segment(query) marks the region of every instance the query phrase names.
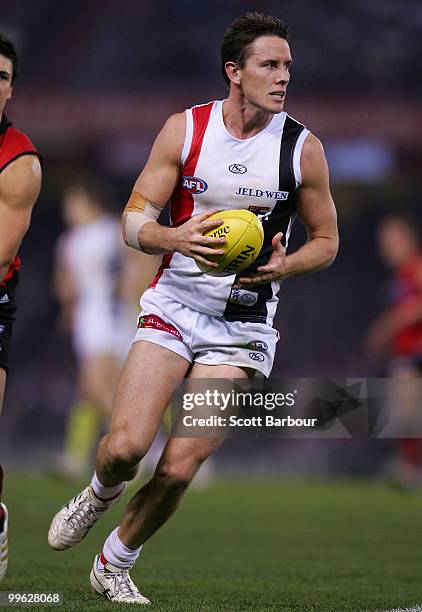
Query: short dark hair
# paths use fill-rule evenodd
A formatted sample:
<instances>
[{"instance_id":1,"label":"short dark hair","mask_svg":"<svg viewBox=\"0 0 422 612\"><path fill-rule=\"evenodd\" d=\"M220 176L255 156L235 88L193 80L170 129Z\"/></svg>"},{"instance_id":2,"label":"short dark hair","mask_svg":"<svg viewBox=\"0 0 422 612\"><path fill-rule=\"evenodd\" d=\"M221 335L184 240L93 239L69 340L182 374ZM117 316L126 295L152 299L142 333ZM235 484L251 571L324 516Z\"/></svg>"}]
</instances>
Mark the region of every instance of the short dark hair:
<instances>
[{"instance_id":1,"label":"short dark hair","mask_svg":"<svg viewBox=\"0 0 422 612\"><path fill-rule=\"evenodd\" d=\"M384 227L388 225L399 225L406 228L414 237L417 242L421 243L422 239L422 235L420 219L414 215L413 211L403 210L395 210L382 217L379 223L379 227Z\"/></svg>"},{"instance_id":2,"label":"short dark hair","mask_svg":"<svg viewBox=\"0 0 422 612\"><path fill-rule=\"evenodd\" d=\"M250 46L258 37L265 36L277 36L289 42L289 32L287 26L279 18L258 12L248 12L236 18L226 31L221 44L221 69L223 77L228 85L230 82L225 69L226 62L233 61L243 67L250 53Z\"/></svg>"},{"instance_id":3,"label":"short dark hair","mask_svg":"<svg viewBox=\"0 0 422 612\"><path fill-rule=\"evenodd\" d=\"M2 55L10 60L11 60L13 69L11 80L12 85L14 83L18 74L18 56L15 49L13 43L2 34L0 32L0 55Z\"/></svg>"},{"instance_id":4,"label":"short dark hair","mask_svg":"<svg viewBox=\"0 0 422 612\"><path fill-rule=\"evenodd\" d=\"M107 211L113 209L114 199L114 193L110 184L102 180L100 176L81 174L69 182L64 189L64 193L67 194L82 192L83 193L102 210Z\"/></svg>"}]
</instances>

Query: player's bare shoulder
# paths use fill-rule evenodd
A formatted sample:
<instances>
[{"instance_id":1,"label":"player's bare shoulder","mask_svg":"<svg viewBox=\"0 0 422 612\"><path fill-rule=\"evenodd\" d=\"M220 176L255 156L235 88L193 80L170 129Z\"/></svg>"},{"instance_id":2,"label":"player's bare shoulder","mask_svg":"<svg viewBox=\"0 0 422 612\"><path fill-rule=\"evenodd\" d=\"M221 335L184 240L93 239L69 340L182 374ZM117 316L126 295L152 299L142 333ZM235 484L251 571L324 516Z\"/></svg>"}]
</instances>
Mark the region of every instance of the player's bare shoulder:
<instances>
[{"instance_id":1,"label":"player's bare shoulder","mask_svg":"<svg viewBox=\"0 0 422 612\"><path fill-rule=\"evenodd\" d=\"M139 176L134 186L134 191L140 193L150 201L161 207L163 207L170 197L179 179L180 169L180 162L185 140L186 122L185 113L178 113L169 117L157 137L152 148L149 158L146 165Z\"/></svg>"},{"instance_id":2,"label":"player's bare shoulder","mask_svg":"<svg viewBox=\"0 0 422 612\"><path fill-rule=\"evenodd\" d=\"M168 118L156 139L154 147L161 155L165 155L169 159L179 162L184 144L186 129L186 113L175 113Z\"/></svg>"},{"instance_id":3,"label":"player's bare shoulder","mask_svg":"<svg viewBox=\"0 0 422 612\"><path fill-rule=\"evenodd\" d=\"M21 156L9 164L0 174L0 199L9 205L19 207L33 206L38 197L40 191L42 174L41 165L37 155L28 154Z\"/></svg>"},{"instance_id":4,"label":"player's bare shoulder","mask_svg":"<svg viewBox=\"0 0 422 612\"><path fill-rule=\"evenodd\" d=\"M308 185L317 182L321 179L321 175L328 176L328 167L322 143L314 134L309 133L304 142L301 154L300 164L302 179L302 185L306 187Z\"/></svg>"},{"instance_id":5,"label":"player's bare shoulder","mask_svg":"<svg viewBox=\"0 0 422 612\"><path fill-rule=\"evenodd\" d=\"M164 131L170 136L181 139L180 138L184 139L185 132L186 128L186 115L185 111L180 113L176 113L170 116L165 123L162 131Z\"/></svg>"}]
</instances>

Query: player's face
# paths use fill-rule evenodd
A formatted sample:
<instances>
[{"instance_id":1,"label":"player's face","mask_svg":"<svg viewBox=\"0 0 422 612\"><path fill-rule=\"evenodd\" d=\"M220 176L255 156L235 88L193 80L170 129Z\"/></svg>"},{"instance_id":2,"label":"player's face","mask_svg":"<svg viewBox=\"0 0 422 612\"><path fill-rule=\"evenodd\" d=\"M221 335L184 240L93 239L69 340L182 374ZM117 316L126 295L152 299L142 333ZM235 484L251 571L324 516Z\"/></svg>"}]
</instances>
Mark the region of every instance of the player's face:
<instances>
[{"instance_id":1,"label":"player's face","mask_svg":"<svg viewBox=\"0 0 422 612\"><path fill-rule=\"evenodd\" d=\"M78 187L72 188L72 187L64 193L62 204L63 216L65 223L71 227L91 222L94 219L102 212L98 207L98 203L92 200L84 190Z\"/></svg>"},{"instance_id":2,"label":"player's face","mask_svg":"<svg viewBox=\"0 0 422 612\"><path fill-rule=\"evenodd\" d=\"M287 41L276 36L261 36L253 42L249 55L243 68L239 70L240 83L244 97L252 104L262 110L273 113L280 113L283 109L287 88L290 78L290 68L292 61L289 45Z\"/></svg>"},{"instance_id":3,"label":"player's face","mask_svg":"<svg viewBox=\"0 0 422 612\"><path fill-rule=\"evenodd\" d=\"M2 113L8 100L12 97L12 83L13 65L11 60L7 58L0 54L0 114Z\"/></svg>"},{"instance_id":4,"label":"player's face","mask_svg":"<svg viewBox=\"0 0 422 612\"><path fill-rule=\"evenodd\" d=\"M417 242L415 237L409 227L404 223L391 219L386 219L378 228L377 236L379 252L384 262L392 268L396 268L406 261L417 249Z\"/></svg>"}]
</instances>

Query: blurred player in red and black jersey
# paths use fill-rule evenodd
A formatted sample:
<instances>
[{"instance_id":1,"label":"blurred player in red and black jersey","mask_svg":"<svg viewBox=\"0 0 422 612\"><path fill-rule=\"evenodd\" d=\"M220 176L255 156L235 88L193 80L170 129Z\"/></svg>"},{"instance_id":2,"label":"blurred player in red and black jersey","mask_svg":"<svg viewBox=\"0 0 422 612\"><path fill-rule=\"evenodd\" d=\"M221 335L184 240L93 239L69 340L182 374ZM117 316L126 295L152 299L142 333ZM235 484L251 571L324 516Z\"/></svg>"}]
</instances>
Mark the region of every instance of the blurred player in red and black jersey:
<instances>
[{"instance_id":1,"label":"blurred player in red and black jersey","mask_svg":"<svg viewBox=\"0 0 422 612\"><path fill-rule=\"evenodd\" d=\"M18 283L20 261L16 254L30 223L32 209L38 197L41 184L41 173L40 156L27 136L15 129L5 116L4 111L7 101L11 98L13 87L17 74L17 56L13 44L0 33L0 411L2 406L8 363L9 348L16 311L15 290ZM0 465L0 580L4 576L7 566L7 508L1 501L1 495L3 483L3 471Z\"/></svg>"},{"instance_id":2,"label":"blurred player in red and black jersey","mask_svg":"<svg viewBox=\"0 0 422 612\"><path fill-rule=\"evenodd\" d=\"M422 378L422 251L417 222L402 215L391 215L384 218L379 225L377 233L378 250L385 264L394 272L387 293L389 303L374 323L368 336L367 345L369 352L376 354L384 353L389 356L390 362L389 374L393 377L392 394L392 402L400 409L403 425L409 429L420 407L419 386L418 378ZM422 481L422 441L418 438L400 438L397 445L398 456L397 475L402 484L410 485L416 481Z\"/></svg>"}]
</instances>

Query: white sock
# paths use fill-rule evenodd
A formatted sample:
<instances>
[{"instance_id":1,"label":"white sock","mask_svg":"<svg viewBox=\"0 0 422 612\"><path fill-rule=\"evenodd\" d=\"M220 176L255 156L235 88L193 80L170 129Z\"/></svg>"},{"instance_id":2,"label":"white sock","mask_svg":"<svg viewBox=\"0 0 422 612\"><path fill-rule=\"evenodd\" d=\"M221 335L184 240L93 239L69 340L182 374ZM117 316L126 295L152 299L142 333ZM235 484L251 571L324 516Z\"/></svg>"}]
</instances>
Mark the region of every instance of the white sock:
<instances>
[{"instance_id":1,"label":"white sock","mask_svg":"<svg viewBox=\"0 0 422 612\"><path fill-rule=\"evenodd\" d=\"M143 545L135 549L130 549L124 545L118 536L118 528L116 528L108 537L104 544L101 562L105 560L113 565L123 569L130 569L137 559L142 549Z\"/></svg>"},{"instance_id":2,"label":"white sock","mask_svg":"<svg viewBox=\"0 0 422 612\"><path fill-rule=\"evenodd\" d=\"M123 482L117 485L111 486L106 486L102 485L97 476L95 471L91 481L91 485L95 494L99 499L104 501L111 500L116 497L122 490L124 486Z\"/></svg>"}]
</instances>

